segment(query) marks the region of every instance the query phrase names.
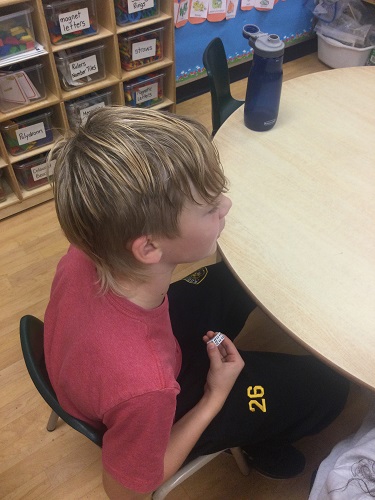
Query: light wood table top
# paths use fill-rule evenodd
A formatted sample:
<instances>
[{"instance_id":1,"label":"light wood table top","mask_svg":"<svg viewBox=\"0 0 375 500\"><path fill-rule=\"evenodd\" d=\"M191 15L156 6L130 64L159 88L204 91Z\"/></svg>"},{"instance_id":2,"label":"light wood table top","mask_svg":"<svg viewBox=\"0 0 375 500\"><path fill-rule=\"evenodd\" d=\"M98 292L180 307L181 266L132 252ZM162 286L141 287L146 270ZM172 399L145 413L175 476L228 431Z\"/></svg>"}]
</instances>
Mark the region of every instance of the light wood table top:
<instances>
[{"instance_id":1,"label":"light wood table top","mask_svg":"<svg viewBox=\"0 0 375 500\"><path fill-rule=\"evenodd\" d=\"M280 325L308 349L350 377L373 389L375 385L375 66L332 70L300 77L283 84L278 122L269 132L255 132L246 128L243 122L243 107L236 111L224 124L215 136L224 169L230 183L229 195L234 204L226 219L226 226L219 241L220 251L239 279L262 308Z\"/></svg>"}]
</instances>

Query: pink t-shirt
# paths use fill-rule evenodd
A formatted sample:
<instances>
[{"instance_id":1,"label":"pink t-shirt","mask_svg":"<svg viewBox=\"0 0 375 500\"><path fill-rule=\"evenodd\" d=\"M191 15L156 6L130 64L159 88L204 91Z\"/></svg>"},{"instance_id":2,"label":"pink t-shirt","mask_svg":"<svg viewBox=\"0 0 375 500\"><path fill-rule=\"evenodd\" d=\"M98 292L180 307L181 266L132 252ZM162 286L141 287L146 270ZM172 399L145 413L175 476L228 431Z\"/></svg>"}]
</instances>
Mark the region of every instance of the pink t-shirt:
<instances>
[{"instance_id":1,"label":"pink t-shirt","mask_svg":"<svg viewBox=\"0 0 375 500\"><path fill-rule=\"evenodd\" d=\"M60 260L52 286L50 301L45 314L45 351L47 370L60 403L67 412L99 428L104 425L107 429L104 435L102 451L103 466L110 474L127 488L141 492L152 491L162 483L164 456L174 419L177 395L180 389L176 379L181 366L181 351L171 329L167 297L160 307L150 310L145 310L129 301L110 292L103 295L99 293L95 266L86 254L71 246L68 253Z\"/></svg>"}]
</instances>

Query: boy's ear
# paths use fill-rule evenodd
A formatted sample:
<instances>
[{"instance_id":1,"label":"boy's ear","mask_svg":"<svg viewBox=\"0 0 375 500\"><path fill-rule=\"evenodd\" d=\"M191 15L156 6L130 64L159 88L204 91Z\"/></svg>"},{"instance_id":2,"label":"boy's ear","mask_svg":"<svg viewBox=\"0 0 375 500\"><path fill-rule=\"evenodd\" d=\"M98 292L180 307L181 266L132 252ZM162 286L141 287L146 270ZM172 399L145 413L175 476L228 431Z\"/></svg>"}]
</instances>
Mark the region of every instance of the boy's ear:
<instances>
[{"instance_id":1,"label":"boy's ear","mask_svg":"<svg viewBox=\"0 0 375 500\"><path fill-rule=\"evenodd\" d=\"M159 262L162 256L162 252L158 245L153 241L152 237L145 235L137 238L131 243L131 250L135 258L140 262L144 264L155 264Z\"/></svg>"}]
</instances>

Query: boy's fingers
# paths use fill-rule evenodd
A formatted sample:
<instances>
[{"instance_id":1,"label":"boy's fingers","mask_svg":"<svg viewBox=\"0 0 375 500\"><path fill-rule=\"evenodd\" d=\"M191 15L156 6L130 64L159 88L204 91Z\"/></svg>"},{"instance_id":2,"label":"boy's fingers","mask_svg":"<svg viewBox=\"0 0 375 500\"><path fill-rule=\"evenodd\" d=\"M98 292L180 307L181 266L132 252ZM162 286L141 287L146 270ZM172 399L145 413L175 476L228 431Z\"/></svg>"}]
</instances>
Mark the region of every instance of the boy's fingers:
<instances>
[{"instance_id":1,"label":"boy's fingers","mask_svg":"<svg viewBox=\"0 0 375 500\"><path fill-rule=\"evenodd\" d=\"M208 331L203 337L203 339L206 343L213 338L216 334L214 331Z\"/></svg>"},{"instance_id":2,"label":"boy's fingers","mask_svg":"<svg viewBox=\"0 0 375 500\"><path fill-rule=\"evenodd\" d=\"M225 339L225 335L224 335L220 332L216 332L214 336L213 337L208 335L206 336L210 339L206 342L209 343L213 343L217 346L219 346Z\"/></svg>"},{"instance_id":3,"label":"boy's fingers","mask_svg":"<svg viewBox=\"0 0 375 500\"><path fill-rule=\"evenodd\" d=\"M207 346L207 352L210 359L211 364L215 367L220 366L222 363L222 357L217 346L213 343L208 343Z\"/></svg>"}]
</instances>

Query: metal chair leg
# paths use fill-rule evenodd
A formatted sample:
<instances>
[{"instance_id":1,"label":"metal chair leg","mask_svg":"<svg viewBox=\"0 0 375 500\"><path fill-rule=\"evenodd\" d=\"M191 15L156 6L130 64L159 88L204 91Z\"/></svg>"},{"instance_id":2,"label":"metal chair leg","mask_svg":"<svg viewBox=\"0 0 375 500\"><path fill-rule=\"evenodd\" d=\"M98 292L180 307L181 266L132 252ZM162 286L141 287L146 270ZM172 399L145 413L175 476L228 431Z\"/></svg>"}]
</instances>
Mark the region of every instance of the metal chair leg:
<instances>
[{"instance_id":1,"label":"metal chair leg","mask_svg":"<svg viewBox=\"0 0 375 500\"><path fill-rule=\"evenodd\" d=\"M212 460L222 452L217 452L212 454L208 455L201 456L193 460L184 466L173 476L159 487L152 495L152 500L164 500L167 495L171 491L185 480Z\"/></svg>"},{"instance_id":2,"label":"metal chair leg","mask_svg":"<svg viewBox=\"0 0 375 500\"><path fill-rule=\"evenodd\" d=\"M250 470L250 468L241 448L240 447L230 448L231 453L233 456L241 473L245 476L249 474Z\"/></svg>"},{"instance_id":3,"label":"metal chair leg","mask_svg":"<svg viewBox=\"0 0 375 500\"><path fill-rule=\"evenodd\" d=\"M47 430L50 432L55 430L59 416L53 411L52 411L47 424Z\"/></svg>"},{"instance_id":4,"label":"metal chair leg","mask_svg":"<svg viewBox=\"0 0 375 500\"><path fill-rule=\"evenodd\" d=\"M222 453L220 451L212 454L199 457L189 463L177 471L175 475L160 486L152 495L152 500L164 500L168 493L201 468ZM241 448L236 447L230 449L232 455L240 471L244 475L248 475L250 471L250 468L248 464Z\"/></svg>"}]
</instances>

